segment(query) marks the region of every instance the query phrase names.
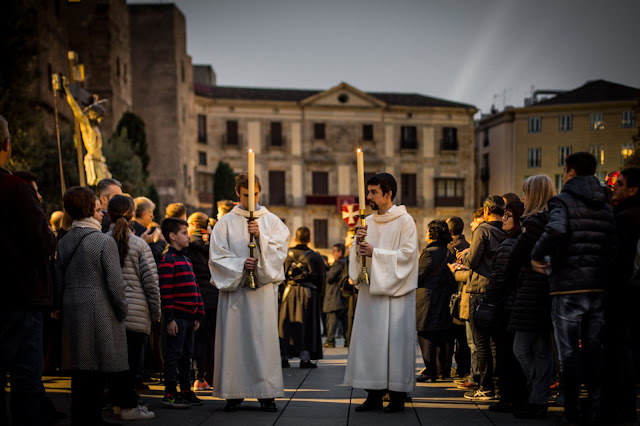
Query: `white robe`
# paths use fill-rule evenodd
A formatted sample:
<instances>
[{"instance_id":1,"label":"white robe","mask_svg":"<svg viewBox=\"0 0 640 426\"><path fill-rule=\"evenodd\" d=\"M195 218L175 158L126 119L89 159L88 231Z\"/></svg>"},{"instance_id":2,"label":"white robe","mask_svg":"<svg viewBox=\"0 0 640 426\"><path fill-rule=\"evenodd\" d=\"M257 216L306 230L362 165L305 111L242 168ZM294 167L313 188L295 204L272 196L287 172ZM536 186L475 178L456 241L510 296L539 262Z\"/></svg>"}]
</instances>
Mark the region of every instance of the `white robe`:
<instances>
[{"instance_id":1,"label":"white robe","mask_svg":"<svg viewBox=\"0 0 640 426\"><path fill-rule=\"evenodd\" d=\"M284 391L277 323L278 313L277 286L284 278L283 264L286 257L290 231L279 218L262 207L253 214L260 228L260 236L253 256L259 259L255 275L260 287L254 290L244 286L246 273L244 263L249 254L249 234L247 228L248 211L236 206L215 225L211 238L209 263L212 281L220 291L217 312L213 396L228 399L251 398L271 398L284 396Z\"/></svg>"},{"instance_id":2,"label":"white robe","mask_svg":"<svg viewBox=\"0 0 640 426\"><path fill-rule=\"evenodd\" d=\"M415 222L403 206L393 206L385 215L375 213L364 220L368 227L366 241L374 247L373 256L367 259L370 286L360 285L344 383L356 388L381 389L402 392L411 392L415 386L416 330L415 313L415 294L418 278L418 239ZM354 246L350 253L349 272L350 278L356 283L362 266L362 258L357 253L354 240Z\"/></svg>"}]
</instances>

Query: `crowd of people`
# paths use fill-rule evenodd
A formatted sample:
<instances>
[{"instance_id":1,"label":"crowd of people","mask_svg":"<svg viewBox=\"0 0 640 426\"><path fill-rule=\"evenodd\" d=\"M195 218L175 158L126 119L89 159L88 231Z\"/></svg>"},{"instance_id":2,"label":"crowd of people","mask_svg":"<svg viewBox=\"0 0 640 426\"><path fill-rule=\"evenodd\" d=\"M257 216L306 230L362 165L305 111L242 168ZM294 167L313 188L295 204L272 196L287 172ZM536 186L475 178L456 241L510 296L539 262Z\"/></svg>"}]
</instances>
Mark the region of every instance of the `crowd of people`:
<instances>
[{"instance_id":1,"label":"crowd of people","mask_svg":"<svg viewBox=\"0 0 640 426\"><path fill-rule=\"evenodd\" d=\"M378 173L367 181L367 202L373 213L332 247L332 265L312 248L310 229L299 227L289 248L289 228L260 202L261 182L256 176L254 206L249 205L249 174L237 175L235 189L239 202L219 202L216 220L177 203L169 205L160 224L154 222L155 204L147 198L124 195L119 181L110 178L99 181L95 193L87 187L70 187L63 196L64 209L46 218L37 185L37 177L27 172L10 174L6 169L12 151L8 123L0 116L1 260L6 277L2 302L1 365L11 380L11 414L0 411L5 424L32 424L61 415L47 398L42 383L42 372L63 371L71 374L71 424L101 424L105 405L126 421L156 417L137 393L152 370L160 374L165 385L162 407L184 409L203 403L195 392L210 390L215 397L226 399L225 412L239 411L245 398L258 398L261 411L277 412L275 398L284 397L283 368L291 368L290 360L298 357L300 368L316 368L325 348L334 348L340 331L349 350L344 384L367 390L368 397L355 411L401 412L416 383L453 379L468 399L494 402L489 409L523 418L545 418L554 379L559 383L567 421L635 421L638 354L637 322L632 313L640 285L640 168L624 169L612 189L595 179L596 159L588 152L567 156L563 190L559 195L547 175L532 176L523 181L523 200L514 194L487 197L471 223L471 240L465 240L463 220L457 216L428 223L425 248L420 254L417 225L404 206L393 204L398 186L392 174ZM426 367L415 377L416 340ZM580 385L585 384L589 397L579 404ZM256 249L252 256L249 245L250 234Z\"/></svg>"}]
</instances>

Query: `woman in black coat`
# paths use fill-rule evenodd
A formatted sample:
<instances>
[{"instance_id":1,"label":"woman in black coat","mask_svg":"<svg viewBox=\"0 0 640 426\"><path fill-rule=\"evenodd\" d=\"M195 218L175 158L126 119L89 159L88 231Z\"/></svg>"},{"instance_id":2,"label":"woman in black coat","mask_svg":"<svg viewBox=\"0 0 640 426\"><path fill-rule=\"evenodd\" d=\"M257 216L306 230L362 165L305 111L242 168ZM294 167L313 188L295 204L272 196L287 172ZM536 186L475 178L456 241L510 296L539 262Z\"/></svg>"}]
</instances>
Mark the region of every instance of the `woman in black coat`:
<instances>
[{"instance_id":1,"label":"woman in black coat","mask_svg":"<svg viewBox=\"0 0 640 426\"><path fill-rule=\"evenodd\" d=\"M531 264L531 251L542 234L547 222L547 204L550 198L555 195L555 188L547 175L538 175L527 178L523 184L525 211L523 216L522 231L514 247L512 258L516 265L520 265L520 273L515 300L510 319L510 328L515 331L513 350L527 378L527 386L529 393L529 410L524 413L514 413L521 418L546 418L549 392L553 367L553 350L551 338L551 324L549 286L548 277L533 270Z\"/></svg>"},{"instance_id":2,"label":"woman in black coat","mask_svg":"<svg viewBox=\"0 0 640 426\"><path fill-rule=\"evenodd\" d=\"M451 366L451 354L446 353L447 334L452 326L452 318L449 311L449 301L452 294L456 292L457 287L447 263L456 262L446 245L452 240L447 225L444 221L435 220L428 223L427 234L427 247L422 251L419 261L419 269L418 288L416 292L416 323L420 345L425 365L425 372L417 377L417 381L423 382L429 380L435 383L437 374L437 360L438 348L440 351L440 360L441 374L445 377L449 377Z\"/></svg>"},{"instance_id":3,"label":"woman in black coat","mask_svg":"<svg viewBox=\"0 0 640 426\"><path fill-rule=\"evenodd\" d=\"M508 329L521 265L516 266L512 259L514 246L521 233L520 219L524 211L524 204L518 200L507 204L502 221L504 230L507 234L507 238L500 244L493 261L491 278L481 303L491 305L495 308L497 320L491 327L491 337L495 342L495 364L499 366L498 383L500 398L499 402L489 406L489 410L495 412L502 412L523 411L527 409L528 393L526 386L526 378L518 361L513 353L514 332Z\"/></svg>"}]
</instances>

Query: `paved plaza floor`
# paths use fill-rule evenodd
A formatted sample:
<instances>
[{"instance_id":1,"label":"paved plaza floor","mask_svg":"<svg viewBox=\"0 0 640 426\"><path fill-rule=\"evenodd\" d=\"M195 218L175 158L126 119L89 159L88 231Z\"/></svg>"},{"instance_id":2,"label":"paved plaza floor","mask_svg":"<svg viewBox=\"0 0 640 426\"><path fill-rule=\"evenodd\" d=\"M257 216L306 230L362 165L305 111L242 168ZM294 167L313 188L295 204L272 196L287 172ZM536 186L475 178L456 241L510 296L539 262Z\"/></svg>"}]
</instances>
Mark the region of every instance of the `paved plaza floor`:
<instances>
[{"instance_id":1,"label":"paved plaza floor","mask_svg":"<svg viewBox=\"0 0 640 426\"><path fill-rule=\"evenodd\" d=\"M411 395L412 402L406 404L404 412L392 414L379 412L356 413L354 408L366 399L366 391L359 389L353 389L342 384L347 358L347 351L344 347L325 349L324 359L319 361L317 369L300 369L298 361L291 361L291 368L284 369L285 397L275 400L279 410L275 413L265 413L259 410L259 405L256 399L243 401L241 412L227 413L223 411L224 400L213 398L209 391L197 393L205 404L185 410L160 408L160 401L163 396L163 386L151 384L151 390L139 392L156 416L155 420L122 422L108 410L103 411L105 420L124 424L147 425L227 425L234 426L251 425L302 426L327 425L524 425L560 424L562 420L562 407L551 407L547 420L518 420L510 414L494 413L488 410L488 402L475 403L463 397L464 390L457 389L451 380L434 383L419 383ZM68 378L46 377L47 391L58 408L68 413L70 401L70 382ZM417 355L417 373L423 366L421 358ZM61 421L59 425L68 424L68 421Z\"/></svg>"}]
</instances>

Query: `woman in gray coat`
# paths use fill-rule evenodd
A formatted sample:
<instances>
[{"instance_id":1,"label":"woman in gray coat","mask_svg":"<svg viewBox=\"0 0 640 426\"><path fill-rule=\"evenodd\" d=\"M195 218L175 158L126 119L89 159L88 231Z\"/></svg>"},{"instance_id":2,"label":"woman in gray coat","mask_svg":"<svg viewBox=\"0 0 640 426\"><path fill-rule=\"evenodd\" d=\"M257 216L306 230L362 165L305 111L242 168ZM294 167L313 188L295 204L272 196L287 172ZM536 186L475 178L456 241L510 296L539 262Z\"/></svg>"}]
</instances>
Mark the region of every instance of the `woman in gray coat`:
<instances>
[{"instance_id":1,"label":"woman in gray coat","mask_svg":"<svg viewBox=\"0 0 640 426\"><path fill-rule=\"evenodd\" d=\"M134 234L131 226L134 210L134 202L129 196L116 195L108 203L108 214L111 222L110 230L107 234L114 238L118 248L120 265L126 284L125 294L128 307L128 315L125 321L129 366L129 371L127 375L125 393L121 395L113 395L114 402L118 402L121 409L120 416L124 420L147 419L155 418L155 414L143 405L138 405L138 396L135 390L136 380L136 373L144 368L141 363L145 341L150 332L152 322L160 321L160 294L156 264L149 246L144 240Z\"/></svg>"},{"instance_id":2,"label":"woman in gray coat","mask_svg":"<svg viewBox=\"0 0 640 426\"><path fill-rule=\"evenodd\" d=\"M72 380L71 401L71 421L73 425L87 425L102 424L101 411L103 400L104 379L106 374L128 371L127 349L124 320L128 314L125 296L125 283L119 263L118 250L114 239L102 233L100 223L92 217L96 207L93 191L83 187L72 187L64 194L64 208L73 220L71 231L59 242L57 260L57 284L62 307L62 367L71 371ZM115 379L111 386L117 390L122 385Z\"/></svg>"}]
</instances>

